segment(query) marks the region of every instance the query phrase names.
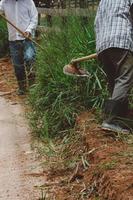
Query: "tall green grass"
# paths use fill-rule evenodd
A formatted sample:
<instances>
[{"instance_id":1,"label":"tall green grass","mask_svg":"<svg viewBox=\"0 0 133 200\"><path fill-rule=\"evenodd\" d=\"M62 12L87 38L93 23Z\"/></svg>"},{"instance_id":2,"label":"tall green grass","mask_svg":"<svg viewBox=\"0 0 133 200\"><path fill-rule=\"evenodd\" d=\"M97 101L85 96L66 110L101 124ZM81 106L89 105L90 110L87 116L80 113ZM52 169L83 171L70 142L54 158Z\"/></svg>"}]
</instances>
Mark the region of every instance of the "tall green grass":
<instances>
[{"instance_id":1,"label":"tall green grass","mask_svg":"<svg viewBox=\"0 0 133 200\"><path fill-rule=\"evenodd\" d=\"M0 18L0 57L5 56L3 55L7 54L8 50L8 37L7 39L8 36L7 31L7 27L5 22Z\"/></svg>"},{"instance_id":2,"label":"tall green grass","mask_svg":"<svg viewBox=\"0 0 133 200\"><path fill-rule=\"evenodd\" d=\"M83 25L78 17L69 17L67 20L67 24L65 25L58 21L58 26L60 23L60 32L51 32L44 34L43 33L41 45L44 47L44 51L40 51L38 48L37 62L36 67L37 73L36 84L31 88L30 99L30 103L32 107L31 119L31 123L34 130L42 137L46 137L52 136L58 134L62 134L74 126L77 115L83 110L87 110L93 107L97 108L101 106L103 102L103 98L106 94L106 89L104 81L104 76L103 72L96 61L92 60L85 62L81 63L81 66L85 68L90 72L91 76L90 78L76 78L64 75L63 70L64 65L68 64L72 58L80 57L91 54L95 52L95 37L93 23L94 17L90 15L88 23L85 27Z\"/></svg>"}]
</instances>

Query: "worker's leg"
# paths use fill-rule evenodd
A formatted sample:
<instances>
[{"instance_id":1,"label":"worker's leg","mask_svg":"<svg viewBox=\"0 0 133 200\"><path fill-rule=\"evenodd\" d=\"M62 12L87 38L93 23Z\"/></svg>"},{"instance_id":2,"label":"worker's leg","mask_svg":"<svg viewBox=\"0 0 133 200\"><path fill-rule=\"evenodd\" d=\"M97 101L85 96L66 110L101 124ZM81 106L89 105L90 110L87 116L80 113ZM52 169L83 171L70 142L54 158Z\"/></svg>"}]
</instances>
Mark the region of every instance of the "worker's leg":
<instances>
[{"instance_id":1,"label":"worker's leg","mask_svg":"<svg viewBox=\"0 0 133 200\"><path fill-rule=\"evenodd\" d=\"M123 127L129 128L131 129L132 127L131 123L132 124L130 120L125 119L128 111L128 100L130 89L132 88L133 84L133 57L131 53L129 52L124 62L118 67L117 72L115 78L115 83L113 92L111 98L106 101L104 108L105 120L102 125L104 127L102 128L119 131L123 131L125 128L123 130Z\"/></svg>"},{"instance_id":2,"label":"worker's leg","mask_svg":"<svg viewBox=\"0 0 133 200\"><path fill-rule=\"evenodd\" d=\"M128 110L128 100L129 92L133 84L133 58L131 53L122 50L116 49L109 49L109 50L105 52L102 56L102 62L104 66L104 69L110 82L108 84L113 83L111 88L112 92L111 93L111 97L107 100L105 102L103 109L104 117L104 121L102 125L103 128L113 130L119 131L123 130L123 127L127 127L127 123L125 123L125 119L122 119L126 117ZM111 69L113 69L113 73L111 73Z\"/></svg>"},{"instance_id":3,"label":"worker's leg","mask_svg":"<svg viewBox=\"0 0 133 200\"><path fill-rule=\"evenodd\" d=\"M10 51L12 62L14 67L15 73L18 83L19 89L19 93L22 94L25 92L26 86L26 76L24 66L23 51L23 46L22 41L12 41L9 43L10 47Z\"/></svg>"},{"instance_id":4,"label":"worker's leg","mask_svg":"<svg viewBox=\"0 0 133 200\"><path fill-rule=\"evenodd\" d=\"M98 55L98 58L103 68L103 72L104 71L106 75L105 79L106 77L107 82L110 95L112 95L114 88L115 82L116 66L114 64L112 59L110 55L111 54L110 50L111 51L109 48L108 50L106 50Z\"/></svg>"},{"instance_id":5,"label":"worker's leg","mask_svg":"<svg viewBox=\"0 0 133 200\"><path fill-rule=\"evenodd\" d=\"M126 60L123 65L120 66L118 73L115 79L115 84L111 99L114 100L118 100L122 102L126 100L127 98L128 100L130 90L133 86L133 55L129 52L127 57Z\"/></svg>"},{"instance_id":6,"label":"worker's leg","mask_svg":"<svg viewBox=\"0 0 133 200\"><path fill-rule=\"evenodd\" d=\"M26 40L23 42L24 48L24 56L25 66L26 68L28 81L29 85L32 85L33 81L34 83L35 77L35 71L34 67L36 66L34 66L36 54L35 46L34 46L33 42L29 41L30 40Z\"/></svg>"}]
</instances>

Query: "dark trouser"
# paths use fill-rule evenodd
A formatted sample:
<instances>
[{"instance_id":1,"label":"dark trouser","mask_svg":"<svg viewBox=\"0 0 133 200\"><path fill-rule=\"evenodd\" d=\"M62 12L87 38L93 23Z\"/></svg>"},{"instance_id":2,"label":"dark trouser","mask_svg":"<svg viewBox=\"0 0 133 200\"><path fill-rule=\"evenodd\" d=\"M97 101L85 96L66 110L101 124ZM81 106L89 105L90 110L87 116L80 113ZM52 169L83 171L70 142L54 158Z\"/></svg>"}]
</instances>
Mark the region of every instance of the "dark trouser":
<instances>
[{"instance_id":1,"label":"dark trouser","mask_svg":"<svg viewBox=\"0 0 133 200\"><path fill-rule=\"evenodd\" d=\"M121 49L115 48L111 48L109 49L104 51L103 53L99 54L99 57L98 57L100 61L103 65L104 70L107 76L108 81L109 85L110 93L111 91L111 96L105 105L105 111L106 115L108 113L122 117L126 116L126 115L128 108L128 101L129 93L133 85L133 56L131 52Z\"/></svg>"},{"instance_id":2,"label":"dark trouser","mask_svg":"<svg viewBox=\"0 0 133 200\"><path fill-rule=\"evenodd\" d=\"M21 41L11 41L9 42L10 48L11 57L13 64L15 72L16 77L18 82L19 87L23 87L26 82L26 72L25 70L30 70L30 68L34 62L35 60L35 54L36 56L35 48L32 42L28 40L23 40ZM25 68L26 65L26 69Z\"/></svg>"}]
</instances>

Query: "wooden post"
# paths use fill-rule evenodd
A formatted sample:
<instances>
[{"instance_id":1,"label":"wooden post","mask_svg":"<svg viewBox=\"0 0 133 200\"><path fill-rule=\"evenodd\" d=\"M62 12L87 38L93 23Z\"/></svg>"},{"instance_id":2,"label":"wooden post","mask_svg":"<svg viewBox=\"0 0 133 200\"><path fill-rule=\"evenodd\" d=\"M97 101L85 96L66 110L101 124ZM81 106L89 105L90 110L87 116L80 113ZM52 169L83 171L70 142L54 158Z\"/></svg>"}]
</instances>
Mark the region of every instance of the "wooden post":
<instances>
[{"instance_id":1,"label":"wooden post","mask_svg":"<svg viewBox=\"0 0 133 200\"><path fill-rule=\"evenodd\" d=\"M78 4L77 0L75 0L75 7L76 9Z\"/></svg>"},{"instance_id":2,"label":"wooden post","mask_svg":"<svg viewBox=\"0 0 133 200\"><path fill-rule=\"evenodd\" d=\"M45 3L45 7L47 8L51 8L52 6L52 0L46 0ZM47 15L46 17L47 19L48 24L51 28L52 24L52 16L51 15Z\"/></svg>"},{"instance_id":3,"label":"wooden post","mask_svg":"<svg viewBox=\"0 0 133 200\"><path fill-rule=\"evenodd\" d=\"M87 8L87 1L85 0L80 0L79 3L80 8ZM88 18L86 17L81 17L81 24L84 26L88 24Z\"/></svg>"}]
</instances>

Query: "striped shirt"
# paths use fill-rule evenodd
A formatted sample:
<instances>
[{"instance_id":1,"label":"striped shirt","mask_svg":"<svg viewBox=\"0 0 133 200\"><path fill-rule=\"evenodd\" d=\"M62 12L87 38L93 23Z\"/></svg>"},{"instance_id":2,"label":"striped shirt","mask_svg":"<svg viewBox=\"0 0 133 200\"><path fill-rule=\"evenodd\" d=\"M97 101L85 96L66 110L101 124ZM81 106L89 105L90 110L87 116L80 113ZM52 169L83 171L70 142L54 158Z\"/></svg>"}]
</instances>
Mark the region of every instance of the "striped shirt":
<instances>
[{"instance_id":1,"label":"striped shirt","mask_svg":"<svg viewBox=\"0 0 133 200\"><path fill-rule=\"evenodd\" d=\"M99 53L107 49L115 47L115 48L119 48L129 50L133 53L133 24L131 16L132 12L131 8L133 3L133 0L101 0L98 8L97 13L95 20L96 43L96 47L97 53Z\"/></svg>"}]
</instances>

